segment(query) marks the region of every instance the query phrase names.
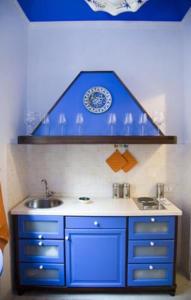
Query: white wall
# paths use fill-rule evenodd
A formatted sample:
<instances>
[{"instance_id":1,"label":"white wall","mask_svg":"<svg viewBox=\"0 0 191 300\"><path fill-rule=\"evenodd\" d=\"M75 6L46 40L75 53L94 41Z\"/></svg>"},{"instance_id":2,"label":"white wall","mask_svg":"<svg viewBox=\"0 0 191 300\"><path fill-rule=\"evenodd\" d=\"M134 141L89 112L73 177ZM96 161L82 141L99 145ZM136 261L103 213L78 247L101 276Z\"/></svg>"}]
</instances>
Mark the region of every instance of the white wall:
<instances>
[{"instance_id":1,"label":"white wall","mask_svg":"<svg viewBox=\"0 0 191 300\"><path fill-rule=\"evenodd\" d=\"M7 158L7 145L11 142L16 141L17 135L23 132L23 117L26 100L26 80L27 30L28 23L24 17L16 1L10 0L1 0L0 3L0 101L1 105L0 130L0 181L2 184L5 206L7 210L18 200L16 193L11 204L9 200L7 178L7 165L11 163ZM3 275L0 280L0 299L8 299L6 296L10 287L10 262L9 247L6 247L5 254L5 266ZM23 198L23 193L21 193L21 194Z\"/></svg>"},{"instance_id":2,"label":"white wall","mask_svg":"<svg viewBox=\"0 0 191 300\"><path fill-rule=\"evenodd\" d=\"M66 22L64 23L34 23L30 25L29 40L29 56L28 77L27 98L29 110L47 112L78 73L82 70L114 70L122 79L137 98L151 114L155 110L164 111L166 118L167 133L178 135L180 140L182 136L182 124L181 119L183 92L182 68L181 41L180 23L148 23L110 22Z\"/></svg>"},{"instance_id":3,"label":"white wall","mask_svg":"<svg viewBox=\"0 0 191 300\"><path fill-rule=\"evenodd\" d=\"M189 248L188 246L191 240L191 186L190 182L191 174L191 9L187 15L182 24L182 31L184 50L183 54L184 70L183 77L184 75L184 116L183 120L184 132L185 136L184 139L185 141L183 159L184 157L184 162L181 169L183 186L182 191L182 204L184 211L183 225L182 244L182 250L183 265L186 270L187 274L191 277L191 244Z\"/></svg>"}]
</instances>

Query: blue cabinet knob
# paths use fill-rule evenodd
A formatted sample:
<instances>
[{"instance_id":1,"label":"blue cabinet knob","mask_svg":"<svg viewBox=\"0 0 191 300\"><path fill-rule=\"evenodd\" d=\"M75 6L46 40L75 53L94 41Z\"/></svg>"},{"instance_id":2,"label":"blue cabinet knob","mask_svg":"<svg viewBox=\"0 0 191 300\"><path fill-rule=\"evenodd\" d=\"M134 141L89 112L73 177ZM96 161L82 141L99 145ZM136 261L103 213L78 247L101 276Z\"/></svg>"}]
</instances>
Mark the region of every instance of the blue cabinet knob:
<instances>
[{"instance_id":1,"label":"blue cabinet knob","mask_svg":"<svg viewBox=\"0 0 191 300\"><path fill-rule=\"evenodd\" d=\"M42 235L38 235L38 239L42 239L44 237Z\"/></svg>"},{"instance_id":2,"label":"blue cabinet knob","mask_svg":"<svg viewBox=\"0 0 191 300\"><path fill-rule=\"evenodd\" d=\"M151 241L150 244L151 248L152 247L156 244L155 243Z\"/></svg>"},{"instance_id":3,"label":"blue cabinet knob","mask_svg":"<svg viewBox=\"0 0 191 300\"><path fill-rule=\"evenodd\" d=\"M65 236L65 240L68 241L69 240L69 236Z\"/></svg>"},{"instance_id":4,"label":"blue cabinet knob","mask_svg":"<svg viewBox=\"0 0 191 300\"><path fill-rule=\"evenodd\" d=\"M97 226L100 224L96 221L94 221L94 225Z\"/></svg>"},{"instance_id":5,"label":"blue cabinet knob","mask_svg":"<svg viewBox=\"0 0 191 300\"><path fill-rule=\"evenodd\" d=\"M149 267L149 270L153 270L154 268L151 264Z\"/></svg>"},{"instance_id":6,"label":"blue cabinet knob","mask_svg":"<svg viewBox=\"0 0 191 300\"><path fill-rule=\"evenodd\" d=\"M151 218L151 222L155 223L153 222L155 222L155 218Z\"/></svg>"},{"instance_id":7,"label":"blue cabinet knob","mask_svg":"<svg viewBox=\"0 0 191 300\"><path fill-rule=\"evenodd\" d=\"M41 242L38 243L39 246L43 246L43 243Z\"/></svg>"}]
</instances>

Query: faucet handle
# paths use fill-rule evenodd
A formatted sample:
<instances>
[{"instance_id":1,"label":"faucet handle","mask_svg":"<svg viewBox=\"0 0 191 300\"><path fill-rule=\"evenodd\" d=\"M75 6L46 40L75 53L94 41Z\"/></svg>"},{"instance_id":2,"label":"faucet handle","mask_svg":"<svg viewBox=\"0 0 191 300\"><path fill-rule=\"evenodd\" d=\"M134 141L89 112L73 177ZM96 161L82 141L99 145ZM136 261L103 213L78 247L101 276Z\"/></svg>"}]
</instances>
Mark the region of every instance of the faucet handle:
<instances>
[{"instance_id":1,"label":"faucet handle","mask_svg":"<svg viewBox=\"0 0 191 300\"><path fill-rule=\"evenodd\" d=\"M56 193L52 191L48 191L48 192L47 196L50 197L54 195Z\"/></svg>"}]
</instances>

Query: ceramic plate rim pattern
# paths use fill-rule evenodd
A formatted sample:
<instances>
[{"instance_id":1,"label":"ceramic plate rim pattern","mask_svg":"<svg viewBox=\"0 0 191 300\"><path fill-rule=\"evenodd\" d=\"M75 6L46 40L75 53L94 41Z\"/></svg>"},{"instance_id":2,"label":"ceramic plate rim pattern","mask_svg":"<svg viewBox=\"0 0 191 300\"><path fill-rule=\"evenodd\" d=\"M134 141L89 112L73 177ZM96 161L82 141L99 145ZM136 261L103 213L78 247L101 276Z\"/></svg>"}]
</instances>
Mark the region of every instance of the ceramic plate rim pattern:
<instances>
[{"instance_id":1,"label":"ceramic plate rim pattern","mask_svg":"<svg viewBox=\"0 0 191 300\"><path fill-rule=\"evenodd\" d=\"M85 107L88 111L96 114L100 114L105 112L111 107L112 103L112 98L111 94L105 87L99 86L94 86L87 90L85 94L84 93L83 102ZM90 98L95 92L103 94L105 96L106 102L102 107L98 107L98 108L92 106L89 101L90 101Z\"/></svg>"}]
</instances>

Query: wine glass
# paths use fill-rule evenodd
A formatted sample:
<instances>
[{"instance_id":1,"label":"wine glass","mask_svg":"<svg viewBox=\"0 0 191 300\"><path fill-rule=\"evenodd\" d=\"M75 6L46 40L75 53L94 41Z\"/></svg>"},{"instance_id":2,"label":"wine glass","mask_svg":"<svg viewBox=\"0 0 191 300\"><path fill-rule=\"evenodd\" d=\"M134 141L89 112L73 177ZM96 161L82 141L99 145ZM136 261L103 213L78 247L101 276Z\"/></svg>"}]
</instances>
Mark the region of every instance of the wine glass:
<instances>
[{"instance_id":1,"label":"wine glass","mask_svg":"<svg viewBox=\"0 0 191 300\"><path fill-rule=\"evenodd\" d=\"M64 135L65 132L66 118L64 113L60 113L58 118L59 132L61 136Z\"/></svg>"},{"instance_id":2,"label":"wine glass","mask_svg":"<svg viewBox=\"0 0 191 300\"><path fill-rule=\"evenodd\" d=\"M78 135L82 135L82 126L84 122L84 118L82 113L77 113L76 118L76 123L78 127Z\"/></svg>"},{"instance_id":3,"label":"wine glass","mask_svg":"<svg viewBox=\"0 0 191 300\"><path fill-rule=\"evenodd\" d=\"M126 113L124 119L124 129L125 135L130 135L130 126L132 125L133 121L133 117L132 113Z\"/></svg>"},{"instance_id":4,"label":"wine glass","mask_svg":"<svg viewBox=\"0 0 191 300\"><path fill-rule=\"evenodd\" d=\"M32 135L32 133L35 128L39 122L40 120L40 114L37 112L31 111L30 111L26 112L26 113L24 122L26 126L26 134L28 135Z\"/></svg>"},{"instance_id":5,"label":"wine glass","mask_svg":"<svg viewBox=\"0 0 191 300\"><path fill-rule=\"evenodd\" d=\"M141 113L139 119L139 123L141 127L140 135L142 136L145 135L145 126L148 120L147 118L147 114L145 113Z\"/></svg>"},{"instance_id":6,"label":"wine glass","mask_svg":"<svg viewBox=\"0 0 191 300\"><path fill-rule=\"evenodd\" d=\"M109 129L111 137L113 134L114 136L116 121L117 123L117 118L115 113L111 113L108 115L107 124L109 125Z\"/></svg>"},{"instance_id":7,"label":"wine glass","mask_svg":"<svg viewBox=\"0 0 191 300\"><path fill-rule=\"evenodd\" d=\"M45 135L49 135L50 133L50 119L49 115L47 115L43 118L42 122L44 129L44 133Z\"/></svg>"},{"instance_id":8,"label":"wine glass","mask_svg":"<svg viewBox=\"0 0 191 300\"><path fill-rule=\"evenodd\" d=\"M161 111L155 111L153 114L153 120L155 124L156 124L158 128L157 129L157 135L159 136L161 135L160 130L160 126L162 126L164 122L164 113Z\"/></svg>"}]
</instances>

